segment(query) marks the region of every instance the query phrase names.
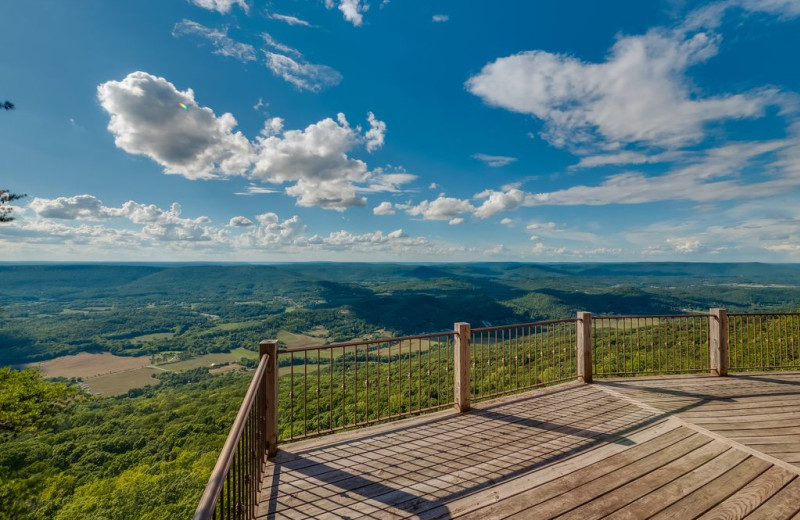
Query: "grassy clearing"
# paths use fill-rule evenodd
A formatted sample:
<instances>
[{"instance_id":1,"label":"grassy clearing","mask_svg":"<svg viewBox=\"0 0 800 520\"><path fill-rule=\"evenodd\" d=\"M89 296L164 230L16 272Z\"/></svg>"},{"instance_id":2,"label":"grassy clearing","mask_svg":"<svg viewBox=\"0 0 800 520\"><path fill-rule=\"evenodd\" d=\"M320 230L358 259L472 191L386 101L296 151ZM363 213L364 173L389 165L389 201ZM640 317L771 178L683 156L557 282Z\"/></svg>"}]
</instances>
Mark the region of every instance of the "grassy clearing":
<instances>
[{"instance_id":1,"label":"grassy clearing","mask_svg":"<svg viewBox=\"0 0 800 520\"><path fill-rule=\"evenodd\" d=\"M301 347L322 345L325 343L325 339L304 334L297 334L282 330L278 332L277 339L288 348L297 348Z\"/></svg>"},{"instance_id":2,"label":"grassy clearing","mask_svg":"<svg viewBox=\"0 0 800 520\"><path fill-rule=\"evenodd\" d=\"M242 348L238 348L228 353L213 353L204 355L191 359L182 361L159 364L158 366L166 370L178 372L203 367L208 367L214 363L230 363L238 361L243 357L254 359L258 359L258 353L253 351Z\"/></svg>"},{"instance_id":3,"label":"grassy clearing","mask_svg":"<svg viewBox=\"0 0 800 520\"><path fill-rule=\"evenodd\" d=\"M131 343L140 344L149 341L162 340L169 339L173 338L175 334L172 332L163 332L159 333L154 333L137 336L130 338Z\"/></svg>"},{"instance_id":4,"label":"grassy clearing","mask_svg":"<svg viewBox=\"0 0 800 520\"><path fill-rule=\"evenodd\" d=\"M221 323L216 325L214 328L206 332L223 331L229 331L242 329L256 326L261 324L263 322L259 320L249 320L251 321L237 322Z\"/></svg>"},{"instance_id":5,"label":"grassy clearing","mask_svg":"<svg viewBox=\"0 0 800 520\"><path fill-rule=\"evenodd\" d=\"M63 356L43 362L24 365L24 368L38 368L45 377L87 378L107 374L138 369L148 365L150 361L149 356L138 356L134 357L118 356L108 353L80 353L75 355Z\"/></svg>"},{"instance_id":6,"label":"grassy clearing","mask_svg":"<svg viewBox=\"0 0 800 520\"><path fill-rule=\"evenodd\" d=\"M110 396L124 394L131 389L143 387L147 385L158 385L161 381L151 376L161 371L151 368L141 368L122 372L87 378L85 381L87 389L90 393L98 393L104 396Z\"/></svg>"}]
</instances>

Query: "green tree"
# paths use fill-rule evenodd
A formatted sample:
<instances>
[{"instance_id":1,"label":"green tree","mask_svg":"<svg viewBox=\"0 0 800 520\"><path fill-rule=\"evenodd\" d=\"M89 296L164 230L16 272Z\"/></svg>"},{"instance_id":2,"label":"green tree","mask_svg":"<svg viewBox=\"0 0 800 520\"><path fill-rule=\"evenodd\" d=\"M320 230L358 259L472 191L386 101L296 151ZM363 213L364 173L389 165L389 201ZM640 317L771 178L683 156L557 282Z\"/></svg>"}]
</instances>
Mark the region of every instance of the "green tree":
<instances>
[{"instance_id":1,"label":"green tree","mask_svg":"<svg viewBox=\"0 0 800 520\"><path fill-rule=\"evenodd\" d=\"M0 222L9 222L15 220L11 215L13 208L9 206L9 203L25 197L25 194L18 194L12 193L8 190L4 189L0 189Z\"/></svg>"}]
</instances>

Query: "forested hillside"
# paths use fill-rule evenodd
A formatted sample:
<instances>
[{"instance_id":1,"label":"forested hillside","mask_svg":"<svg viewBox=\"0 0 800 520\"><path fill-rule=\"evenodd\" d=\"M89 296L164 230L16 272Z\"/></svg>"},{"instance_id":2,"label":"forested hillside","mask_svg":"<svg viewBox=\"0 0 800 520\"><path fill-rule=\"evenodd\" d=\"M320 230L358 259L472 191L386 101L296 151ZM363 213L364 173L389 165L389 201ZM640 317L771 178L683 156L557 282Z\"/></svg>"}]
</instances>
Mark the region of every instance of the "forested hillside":
<instances>
[{"instance_id":1,"label":"forested hillside","mask_svg":"<svg viewBox=\"0 0 800 520\"><path fill-rule=\"evenodd\" d=\"M282 347L450 330L456 321L496 325L574 316L577 310L616 315L704 312L710 307L723 307L733 312L800 310L800 267L792 265L736 264L318 264L259 266L235 265L0 265L0 365L20 365L49 359L47 369L84 370L83 376L64 376L47 380L35 371L0 368L0 518L28 519L187 518L193 511L246 389L260 339L279 338ZM293 409L293 423L282 417L279 432L284 437L410 410L413 403L444 404L450 397L452 372L430 363L448 355L444 346L431 343L423 353L350 352L310 365L296 357L296 373L314 373L327 400L307 402L308 385L283 377L280 383L281 409ZM572 376L571 344L559 345L545 361L515 357L513 373L502 350L482 353L493 365L475 377L476 387L491 392L523 374L534 384ZM388 396L391 365L408 371L410 384L393 400L370 404L342 389L358 387L347 367L354 363L369 367L374 393ZM648 363L659 371L659 353L620 348L627 337L623 334L598 351L597 368L622 371ZM435 389L418 381L429 373L438 377ZM636 331L637 339L655 333L643 328ZM103 363L126 365L102 372ZM286 354L280 364L292 363Z\"/></svg>"}]
</instances>

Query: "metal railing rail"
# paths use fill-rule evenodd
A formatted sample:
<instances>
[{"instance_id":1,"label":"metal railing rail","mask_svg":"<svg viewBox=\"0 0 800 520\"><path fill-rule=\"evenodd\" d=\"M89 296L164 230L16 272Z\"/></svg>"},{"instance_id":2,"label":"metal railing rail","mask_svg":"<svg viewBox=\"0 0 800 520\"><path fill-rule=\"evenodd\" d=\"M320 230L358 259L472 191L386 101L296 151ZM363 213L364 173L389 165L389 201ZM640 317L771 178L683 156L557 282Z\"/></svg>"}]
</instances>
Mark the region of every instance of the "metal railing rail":
<instances>
[{"instance_id":1,"label":"metal railing rail","mask_svg":"<svg viewBox=\"0 0 800 520\"><path fill-rule=\"evenodd\" d=\"M594 316L591 321L592 352L593 372L595 376L617 376L643 374L668 374L710 371L710 321L714 317L709 314L686 314L653 316L641 315L613 316Z\"/></svg>"},{"instance_id":2,"label":"metal railing rail","mask_svg":"<svg viewBox=\"0 0 800 520\"><path fill-rule=\"evenodd\" d=\"M730 346L729 353L729 364L731 369L739 371L758 370L769 370L793 368L800 368L800 313L785 312L787 313L727 313Z\"/></svg>"},{"instance_id":3,"label":"metal railing rail","mask_svg":"<svg viewBox=\"0 0 800 520\"><path fill-rule=\"evenodd\" d=\"M576 372L576 319L542 321L522 324L475 328L470 330L470 383L472 400L483 400L574 379Z\"/></svg>"},{"instance_id":4,"label":"metal railing rail","mask_svg":"<svg viewBox=\"0 0 800 520\"><path fill-rule=\"evenodd\" d=\"M455 332L444 332L383 339L357 341L279 350L280 382L279 393L282 406L279 410L278 442L287 442L388 421L453 406L453 339Z\"/></svg>"},{"instance_id":5,"label":"metal railing rail","mask_svg":"<svg viewBox=\"0 0 800 520\"><path fill-rule=\"evenodd\" d=\"M194 520L220 519L246 519L255 518L263 466L267 456L266 418L267 414L267 370L270 356L265 354L261 358L245 397L213 470L194 516Z\"/></svg>"}]
</instances>

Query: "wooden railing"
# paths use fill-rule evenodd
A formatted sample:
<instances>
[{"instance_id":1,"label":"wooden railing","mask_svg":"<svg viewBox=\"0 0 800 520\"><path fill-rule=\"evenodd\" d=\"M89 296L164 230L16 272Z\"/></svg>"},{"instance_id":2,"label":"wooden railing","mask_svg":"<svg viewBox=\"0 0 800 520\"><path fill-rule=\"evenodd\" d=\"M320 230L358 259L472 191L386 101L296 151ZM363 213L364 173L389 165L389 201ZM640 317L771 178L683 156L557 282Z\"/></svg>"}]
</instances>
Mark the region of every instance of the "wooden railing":
<instances>
[{"instance_id":1,"label":"wooden railing","mask_svg":"<svg viewBox=\"0 0 800 520\"><path fill-rule=\"evenodd\" d=\"M724 309L712 309L706 314L643 316L596 316L582 311L573 319L470 329L470 323L455 323L453 331L401 337L278 350L276 340L265 341L260 344L260 362L194 518L253 518L266 456L274 456L279 442L293 441L452 407L461 412L469 411L472 402L571 380L589 383L596 377L707 372L716 376L727 376L729 368L738 371L800 368L800 313L760 314L727 314Z\"/></svg>"},{"instance_id":2,"label":"wooden railing","mask_svg":"<svg viewBox=\"0 0 800 520\"><path fill-rule=\"evenodd\" d=\"M260 344L260 360L251 383L212 473L193 518L197 520L218 519L255 519L265 460L268 455L274 455L277 449L276 426L276 413L277 409L276 392L277 375L276 371L277 341L265 341Z\"/></svg>"}]
</instances>

